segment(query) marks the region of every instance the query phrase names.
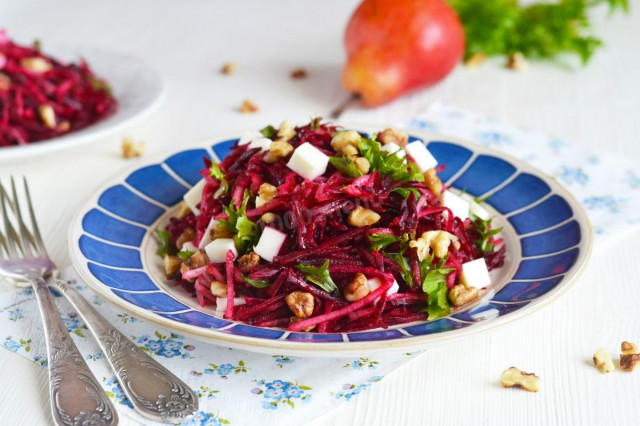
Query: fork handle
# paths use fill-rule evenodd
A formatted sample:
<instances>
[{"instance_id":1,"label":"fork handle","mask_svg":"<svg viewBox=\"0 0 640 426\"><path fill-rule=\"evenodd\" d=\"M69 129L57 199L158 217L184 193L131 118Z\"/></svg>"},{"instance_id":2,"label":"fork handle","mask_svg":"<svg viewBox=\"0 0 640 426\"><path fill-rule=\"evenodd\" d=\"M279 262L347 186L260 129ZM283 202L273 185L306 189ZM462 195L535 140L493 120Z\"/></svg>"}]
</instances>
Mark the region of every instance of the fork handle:
<instances>
[{"instance_id":1,"label":"fork handle","mask_svg":"<svg viewBox=\"0 0 640 426\"><path fill-rule=\"evenodd\" d=\"M88 367L83 357L72 340L53 300L46 281L41 277L33 282L33 286L42 317L47 350L51 406L54 420L57 425L71 426L79 424L114 425L118 424L118 417L113 405Z\"/></svg>"},{"instance_id":2,"label":"fork handle","mask_svg":"<svg viewBox=\"0 0 640 426\"><path fill-rule=\"evenodd\" d=\"M198 399L194 392L181 380L168 370L154 360L108 322L79 292L76 288L61 280L56 280L52 283L68 299L82 317L85 323L97 339L101 348L114 371L123 390L136 410L141 414L150 419L163 422L180 423L198 410Z\"/></svg>"}]
</instances>

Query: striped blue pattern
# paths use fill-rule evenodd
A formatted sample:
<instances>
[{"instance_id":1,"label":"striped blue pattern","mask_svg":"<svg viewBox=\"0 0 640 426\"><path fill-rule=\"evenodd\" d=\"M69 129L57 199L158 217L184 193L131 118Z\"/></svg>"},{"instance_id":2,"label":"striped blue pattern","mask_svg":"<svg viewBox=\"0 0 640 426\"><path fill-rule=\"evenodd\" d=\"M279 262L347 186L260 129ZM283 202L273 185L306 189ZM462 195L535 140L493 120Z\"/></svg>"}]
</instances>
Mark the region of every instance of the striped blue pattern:
<instances>
[{"instance_id":1,"label":"striped blue pattern","mask_svg":"<svg viewBox=\"0 0 640 426\"><path fill-rule=\"evenodd\" d=\"M203 158L224 158L238 139L229 139L215 143L210 150L199 148L178 152L161 163L142 167L100 194L95 204L81 219L84 233L77 243L91 274L116 296L131 304L181 324L262 340L321 343L387 341L450 332L515 312L552 291L562 284L566 273L576 264L585 235L569 203L542 178L524 171L499 156L473 152L469 147L444 140L425 141L430 151L444 168L438 173L444 182L453 181L452 186L476 196L490 196L486 203L505 216L517 234L522 254L517 271L495 295L470 309L438 320L388 329L341 334L291 333L282 330L263 328L231 322L187 306L159 288L142 266L140 249L145 233L154 231L150 228L167 209L180 201L187 190L201 179L200 170L204 167ZM419 139L411 135L411 141Z\"/></svg>"}]
</instances>

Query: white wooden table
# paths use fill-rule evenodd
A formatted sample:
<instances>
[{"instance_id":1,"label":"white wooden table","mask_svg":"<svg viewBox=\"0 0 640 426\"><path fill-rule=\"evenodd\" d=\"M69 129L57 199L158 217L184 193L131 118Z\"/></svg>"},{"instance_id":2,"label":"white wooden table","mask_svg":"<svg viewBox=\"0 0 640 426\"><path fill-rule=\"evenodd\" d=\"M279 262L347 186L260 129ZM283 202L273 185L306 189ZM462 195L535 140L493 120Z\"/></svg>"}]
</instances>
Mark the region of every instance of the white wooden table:
<instances>
[{"instance_id":1,"label":"white wooden table","mask_svg":"<svg viewBox=\"0 0 640 426\"><path fill-rule=\"evenodd\" d=\"M287 119L298 123L315 114L325 114L346 96L339 86L339 73L344 57L341 40L344 26L357 1L293 2L153 1L68 2L0 0L0 26L23 43L38 37L44 44L70 42L120 50L138 56L162 72L169 93L163 106L153 117L119 135L75 150L0 166L0 175L28 175L38 207L46 242L58 264L67 266L66 227L77 205L109 176L133 163L119 158L122 135L146 141L148 155L176 150L193 141L227 131L257 127ZM624 339L640 343L640 315L639 255L635 238L630 236L606 252L598 250L578 283L561 300L522 320L494 332L432 350L408 364L348 404L314 421L313 425L466 424L639 424L640 372L602 375L591 366L591 356L600 345L615 350ZM499 61L471 71L460 66L446 82L376 110L351 112L352 122L382 124L408 118L437 99L505 118L521 125L545 131L582 146L614 151L640 161L640 54L640 14L608 18L606 8L596 10L594 29L606 42L587 68L568 71L552 65L532 65L525 75L501 69ZM50 424L46 370L6 350L0 351L0 425ZM543 378L539 394L502 389L497 381L501 371L514 364ZM236 110L246 97L260 106L258 114L244 115ZM238 73L230 77L219 75L219 67L228 60L239 63ZM310 77L299 81L289 79L291 69L305 67ZM122 425L134 423L122 417Z\"/></svg>"}]
</instances>

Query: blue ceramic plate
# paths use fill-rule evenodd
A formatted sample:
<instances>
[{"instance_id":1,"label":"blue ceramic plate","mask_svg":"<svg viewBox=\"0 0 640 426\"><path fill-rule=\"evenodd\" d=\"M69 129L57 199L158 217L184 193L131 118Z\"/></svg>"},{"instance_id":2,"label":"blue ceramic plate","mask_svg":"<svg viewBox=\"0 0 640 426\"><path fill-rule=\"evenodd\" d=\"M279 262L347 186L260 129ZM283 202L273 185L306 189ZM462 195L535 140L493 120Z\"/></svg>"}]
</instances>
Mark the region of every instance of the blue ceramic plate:
<instances>
[{"instance_id":1,"label":"blue ceramic plate","mask_svg":"<svg viewBox=\"0 0 640 426\"><path fill-rule=\"evenodd\" d=\"M492 284L481 291L480 299L445 318L364 332L319 334L256 327L223 319L213 309L200 307L194 297L165 281L161 259L154 254L157 244L152 232L156 228L162 228L175 213L184 193L200 180L203 156L219 160L226 156L237 137L229 136L185 150L113 178L84 204L75 217L69 235L69 244L72 262L82 278L105 299L142 319L218 344L266 353L317 356L332 356L391 351L412 351L502 325L533 311L561 295L576 279L591 253L592 236L585 213L571 195L554 180L522 162L487 148L446 136L415 131L411 138L423 140L439 163L447 166L439 175L446 184L475 196L482 197L492 194L483 206L494 215L494 224L504 227L502 233L507 249L505 266L492 272Z\"/></svg>"}]
</instances>

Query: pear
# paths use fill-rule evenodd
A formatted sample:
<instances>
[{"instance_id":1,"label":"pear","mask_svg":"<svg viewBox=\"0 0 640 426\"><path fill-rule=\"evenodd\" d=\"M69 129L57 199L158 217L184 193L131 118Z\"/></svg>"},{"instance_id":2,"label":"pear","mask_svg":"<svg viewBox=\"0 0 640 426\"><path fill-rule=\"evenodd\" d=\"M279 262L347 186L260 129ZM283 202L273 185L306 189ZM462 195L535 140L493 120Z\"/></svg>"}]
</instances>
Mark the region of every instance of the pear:
<instances>
[{"instance_id":1,"label":"pear","mask_svg":"<svg viewBox=\"0 0 640 426\"><path fill-rule=\"evenodd\" d=\"M360 98L365 106L377 106L388 102L408 92L433 85L445 78L462 59L465 45L464 31L456 12L443 0L365 0L359 6L351 18L346 29L344 41L347 54L347 61L342 74L342 84L347 91Z\"/></svg>"}]
</instances>

